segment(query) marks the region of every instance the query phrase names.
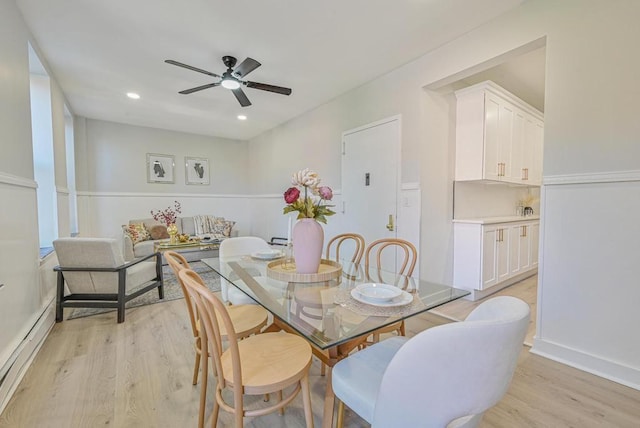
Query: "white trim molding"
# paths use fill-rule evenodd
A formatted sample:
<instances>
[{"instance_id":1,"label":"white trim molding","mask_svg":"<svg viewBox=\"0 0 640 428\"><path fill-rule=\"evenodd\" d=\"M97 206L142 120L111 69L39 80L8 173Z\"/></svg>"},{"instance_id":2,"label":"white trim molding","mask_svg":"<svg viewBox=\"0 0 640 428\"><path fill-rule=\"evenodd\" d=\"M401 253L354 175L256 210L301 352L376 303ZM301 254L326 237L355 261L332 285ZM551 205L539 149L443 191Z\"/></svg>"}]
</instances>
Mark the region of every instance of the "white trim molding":
<instances>
[{"instance_id":1,"label":"white trim molding","mask_svg":"<svg viewBox=\"0 0 640 428\"><path fill-rule=\"evenodd\" d=\"M540 339L536 337L530 352L587 372L613 381L640 391L640 371L636 368L620 364L595 355L561 345L557 343Z\"/></svg>"},{"instance_id":2,"label":"white trim molding","mask_svg":"<svg viewBox=\"0 0 640 428\"><path fill-rule=\"evenodd\" d=\"M56 193L59 194L70 195L70 191L68 188L59 186L56 186Z\"/></svg>"},{"instance_id":3,"label":"white trim molding","mask_svg":"<svg viewBox=\"0 0 640 428\"><path fill-rule=\"evenodd\" d=\"M640 181L640 170L632 170L630 171L618 171L600 172L588 173L547 176L543 177L543 185L556 185L579 184L600 183L621 182Z\"/></svg>"},{"instance_id":4,"label":"white trim molding","mask_svg":"<svg viewBox=\"0 0 640 428\"><path fill-rule=\"evenodd\" d=\"M147 198L158 197L183 198L185 197L192 198L252 198L255 196L240 194L207 194L185 193L145 193L141 192L137 193L129 192L98 192L78 191L76 196L87 197L94 197L107 198L111 197L118 198L134 198L149 197Z\"/></svg>"},{"instance_id":5,"label":"white trim molding","mask_svg":"<svg viewBox=\"0 0 640 428\"><path fill-rule=\"evenodd\" d=\"M78 191L76 195L81 197L120 198L162 197L181 198L205 198L209 199L216 198L225 199L223 198L242 199L276 199L283 198L283 194L216 194L204 194L182 193L139 193L117 192L96 192ZM341 194L340 190L333 191L333 195L340 195Z\"/></svg>"},{"instance_id":6,"label":"white trim molding","mask_svg":"<svg viewBox=\"0 0 640 428\"><path fill-rule=\"evenodd\" d=\"M37 182L31 179L26 178L6 173L0 172L0 183L29 188L37 189Z\"/></svg>"}]
</instances>

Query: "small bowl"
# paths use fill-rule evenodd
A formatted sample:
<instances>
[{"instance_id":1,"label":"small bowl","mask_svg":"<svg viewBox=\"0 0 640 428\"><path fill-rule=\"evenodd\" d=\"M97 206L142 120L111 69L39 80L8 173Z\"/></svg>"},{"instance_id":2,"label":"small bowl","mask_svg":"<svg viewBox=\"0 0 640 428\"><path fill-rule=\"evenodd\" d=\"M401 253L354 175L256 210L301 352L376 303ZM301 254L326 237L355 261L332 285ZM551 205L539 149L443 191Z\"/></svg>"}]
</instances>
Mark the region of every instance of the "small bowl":
<instances>
[{"instance_id":1,"label":"small bowl","mask_svg":"<svg viewBox=\"0 0 640 428\"><path fill-rule=\"evenodd\" d=\"M389 301L401 295L402 294L402 290L392 285L381 283L366 283L356 286L356 291L364 298L374 302L384 302Z\"/></svg>"}]
</instances>

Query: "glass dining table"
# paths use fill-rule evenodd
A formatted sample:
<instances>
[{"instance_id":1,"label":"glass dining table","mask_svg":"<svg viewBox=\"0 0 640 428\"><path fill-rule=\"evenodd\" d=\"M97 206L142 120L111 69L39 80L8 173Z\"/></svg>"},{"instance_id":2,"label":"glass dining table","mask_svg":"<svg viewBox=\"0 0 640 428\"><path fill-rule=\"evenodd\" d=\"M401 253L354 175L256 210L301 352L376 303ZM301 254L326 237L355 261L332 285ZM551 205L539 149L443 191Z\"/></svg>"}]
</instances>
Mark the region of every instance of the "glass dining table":
<instances>
[{"instance_id":1,"label":"glass dining table","mask_svg":"<svg viewBox=\"0 0 640 428\"><path fill-rule=\"evenodd\" d=\"M234 257L201 259L230 284L240 290L273 315L273 322L266 330L271 331L283 330L298 334L310 342L315 356L328 367L323 419L323 426L330 427L333 420L334 395L331 386L331 367L365 342L372 332L384 327L389 326L469 294L466 290L457 289L450 286L404 276L374 268L366 268L362 265L355 265L349 261L340 261L329 275L296 275L294 270L287 274L280 261L258 259L248 255ZM385 290L379 290L392 284L395 294L388 298Z\"/></svg>"}]
</instances>

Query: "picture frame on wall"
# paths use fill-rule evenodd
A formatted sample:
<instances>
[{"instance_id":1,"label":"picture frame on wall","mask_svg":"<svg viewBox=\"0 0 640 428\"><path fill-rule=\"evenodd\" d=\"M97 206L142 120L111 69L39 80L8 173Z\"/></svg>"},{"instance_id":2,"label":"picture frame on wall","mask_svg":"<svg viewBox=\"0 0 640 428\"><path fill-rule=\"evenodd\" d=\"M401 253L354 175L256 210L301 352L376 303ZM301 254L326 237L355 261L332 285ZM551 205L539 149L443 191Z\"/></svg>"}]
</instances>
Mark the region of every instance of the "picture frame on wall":
<instances>
[{"instance_id":1,"label":"picture frame on wall","mask_svg":"<svg viewBox=\"0 0 640 428\"><path fill-rule=\"evenodd\" d=\"M185 180L187 185L210 185L210 174L209 161L207 158L189 157L185 157Z\"/></svg>"},{"instance_id":2,"label":"picture frame on wall","mask_svg":"<svg viewBox=\"0 0 640 428\"><path fill-rule=\"evenodd\" d=\"M147 171L147 181L150 183L174 183L174 168L175 164L173 155L147 153L147 159L146 163Z\"/></svg>"}]
</instances>

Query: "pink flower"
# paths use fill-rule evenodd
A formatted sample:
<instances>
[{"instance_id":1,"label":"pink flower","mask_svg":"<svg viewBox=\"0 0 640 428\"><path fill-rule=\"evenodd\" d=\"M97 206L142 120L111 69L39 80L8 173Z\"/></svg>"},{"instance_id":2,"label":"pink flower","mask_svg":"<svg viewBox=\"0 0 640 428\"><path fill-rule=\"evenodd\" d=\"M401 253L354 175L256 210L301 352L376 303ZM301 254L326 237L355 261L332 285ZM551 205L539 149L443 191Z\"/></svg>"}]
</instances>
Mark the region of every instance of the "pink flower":
<instances>
[{"instance_id":1,"label":"pink flower","mask_svg":"<svg viewBox=\"0 0 640 428\"><path fill-rule=\"evenodd\" d=\"M287 204L291 204L297 201L300 195L300 191L295 187L291 187L285 191L284 196L285 201Z\"/></svg>"},{"instance_id":2,"label":"pink flower","mask_svg":"<svg viewBox=\"0 0 640 428\"><path fill-rule=\"evenodd\" d=\"M330 187L326 186L323 186L319 187L318 192L322 200L332 200L333 194L332 190Z\"/></svg>"}]
</instances>

